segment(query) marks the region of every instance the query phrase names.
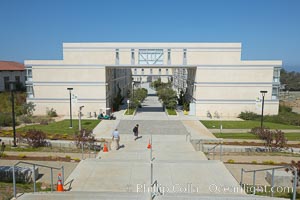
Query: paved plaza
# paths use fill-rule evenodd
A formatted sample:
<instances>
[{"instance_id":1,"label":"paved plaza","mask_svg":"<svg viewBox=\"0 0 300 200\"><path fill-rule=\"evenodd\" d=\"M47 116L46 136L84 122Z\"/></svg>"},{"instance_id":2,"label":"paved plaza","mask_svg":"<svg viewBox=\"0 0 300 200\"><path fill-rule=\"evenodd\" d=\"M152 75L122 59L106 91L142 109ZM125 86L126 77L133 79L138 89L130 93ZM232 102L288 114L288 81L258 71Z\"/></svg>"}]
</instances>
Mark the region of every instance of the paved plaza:
<instances>
[{"instance_id":1,"label":"paved plaza","mask_svg":"<svg viewBox=\"0 0 300 200\"><path fill-rule=\"evenodd\" d=\"M151 199L150 194L156 194L156 199L272 199L269 198L247 195L243 191L236 180L226 168L222 162L217 160L208 160L204 153L200 151L196 151L191 143L187 138L188 134L192 139L216 139L197 119L192 116L182 116L177 119L170 119L163 110L156 96L149 96L133 118L120 117L116 120L103 121L95 128L94 133L97 138L111 139L111 134L114 129L118 128L120 135L120 143L121 147L118 151L110 149L109 152L100 152L96 158L91 158L81 161L64 183L68 183L70 191L63 194L38 194L34 195L26 194L20 199L55 199L61 199L65 198L72 199ZM140 139L134 140L132 129L137 124L139 124ZM152 143L152 150L146 148L150 140ZM155 181L156 185L151 186Z\"/></svg>"}]
</instances>

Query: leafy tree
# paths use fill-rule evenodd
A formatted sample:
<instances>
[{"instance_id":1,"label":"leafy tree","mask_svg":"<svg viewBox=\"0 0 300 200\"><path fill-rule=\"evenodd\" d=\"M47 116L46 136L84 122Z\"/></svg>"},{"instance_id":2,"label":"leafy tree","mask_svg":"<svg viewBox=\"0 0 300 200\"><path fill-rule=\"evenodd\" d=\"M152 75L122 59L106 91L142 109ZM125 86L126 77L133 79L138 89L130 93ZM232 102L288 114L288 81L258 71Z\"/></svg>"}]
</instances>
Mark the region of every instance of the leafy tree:
<instances>
[{"instance_id":1,"label":"leafy tree","mask_svg":"<svg viewBox=\"0 0 300 200\"><path fill-rule=\"evenodd\" d=\"M30 116L34 115L33 114L33 111L35 111L35 107L36 105L32 102L26 103L26 101L23 105L23 114Z\"/></svg>"},{"instance_id":2,"label":"leafy tree","mask_svg":"<svg viewBox=\"0 0 300 200\"><path fill-rule=\"evenodd\" d=\"M166 107L167 108L171 109L175 109L176 108L177 100L177 92L172 89L173 88L165 87L160 87L158 91L157 90L157 94L160 100L162 100L162 101Z\"/></svg>"},{"instance_id":3,"label":"leafy tree","mask_svg":"<svg viewBox=\"0 0 300 200\"><path fill-rule=\"evenodd\" d=\"M281 72L280 76L280 80L281 84L285 84L286 86L285 90L296 91L300 91L300 74L299 72L291 71L293 72L288 72L284 69L282 69Z\"/></svg>"}]
</instances>

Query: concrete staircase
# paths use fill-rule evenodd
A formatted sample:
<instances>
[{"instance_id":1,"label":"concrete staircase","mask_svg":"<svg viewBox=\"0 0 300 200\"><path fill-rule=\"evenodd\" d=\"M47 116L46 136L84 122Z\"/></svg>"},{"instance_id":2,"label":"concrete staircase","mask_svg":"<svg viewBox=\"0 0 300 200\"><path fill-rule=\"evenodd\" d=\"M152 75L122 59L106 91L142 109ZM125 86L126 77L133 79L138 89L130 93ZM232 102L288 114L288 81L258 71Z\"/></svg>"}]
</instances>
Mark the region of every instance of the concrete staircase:
<instances>
[{"instance_id":1,"label":"concrete staircase","mask_svg":"<svg viewBox=\"0 0 300 200\"><path fill-rule=\"evenodd\" d=\"M45 193L25 194L19 198L25 200L45 199L49 200L56 199L94 199L109 200L130 199L149 200L151 193L160 190L161 194L155 197L155 199L162 200L176 199L185 200L204 199L214 200L263 199L269 200L275 198L246 195L240 188L238 183L226 168L221 161L211 160L207 160L206 156L200 151L195 151L191 143L185 139L189 130L193 138L202 139L214 138L199 121L188 122L163 120L149 120L150 118L157 119L151 111L151 105L157 108L157 105L150 102L149 108L146 116L147 120L140 120L144 118L140 114L139 120L106 121L97 129L95 134L99 138L111 138L111 132L117 126L119 130L120 134L122 148L117 151L112 150L106 153L100 152L96 159L88 159L81 161L64 183L68 183L70 191L61 193ZM153 181L157 181L156 187L151 187L151 173L150 150L146 148L152 134L152 157L154 157L153 164ZM132 134L132 130L135 124L139 124L142 138L135 141ZM225 188L235 188L235 190L228 190Z\"/></svg>"}]
</instances>

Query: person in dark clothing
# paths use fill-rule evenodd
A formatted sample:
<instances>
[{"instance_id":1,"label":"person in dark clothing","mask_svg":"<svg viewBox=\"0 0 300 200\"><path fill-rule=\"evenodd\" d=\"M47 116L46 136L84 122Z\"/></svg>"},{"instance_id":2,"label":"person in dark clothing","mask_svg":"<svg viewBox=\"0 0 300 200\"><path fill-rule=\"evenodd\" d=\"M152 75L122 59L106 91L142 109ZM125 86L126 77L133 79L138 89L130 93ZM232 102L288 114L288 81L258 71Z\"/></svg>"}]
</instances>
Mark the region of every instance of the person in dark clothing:
<instances>
[{"instance_id":1,"label":"person in dark clothing","mask_svg":"<svg viewBox=\"0 0 300 200\"><path fill-rule=\"evenodd\" d=\"M133 128L134 138L135 136L134 140L137 140L138 138L139 129L138 131L139 126L137 123L136 126Z\"/></svg>"}]
</instances>

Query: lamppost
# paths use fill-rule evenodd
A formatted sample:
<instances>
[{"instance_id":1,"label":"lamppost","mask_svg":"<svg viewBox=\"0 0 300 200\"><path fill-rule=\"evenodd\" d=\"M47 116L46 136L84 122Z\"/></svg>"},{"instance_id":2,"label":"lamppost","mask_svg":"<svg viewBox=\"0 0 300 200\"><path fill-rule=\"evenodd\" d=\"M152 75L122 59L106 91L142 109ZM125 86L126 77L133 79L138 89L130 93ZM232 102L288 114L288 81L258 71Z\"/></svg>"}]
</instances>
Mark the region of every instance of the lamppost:
<instances>
[{"instance_id":1,"label":"lamppost","mask_svg":"<svg viewBox=\"0 0 300 200\"><path fill-rule=\"evenodd\" d=\"M70 111L70 127L68 128L73 128L72 121L72 108L71 95L72 95L71 92L73 89L74 88L67 88L68 91L69 89L69 97Z\"/></svg>"},{"instance_id":2,"label":"lamppost","mask_svg":"<svg viewBox=\"0 0 300 200\"><path fill-rule=\"evenodd\" d=\"M13 147L17 147L16 142L16 136L15 121L15 113L14 102L14 98L15 82L13 81L11 81L9 82L11 95L12 111L12 118L13 134Z\"/></svg>"},{"instance_id":3,"label":"lamppost","mask_svg":"<svg viewBox=\"0 0 300 200\"><path fill-rule=\"evenodd\" d=\"M82 129L81 124L81 111L84 106L80 106L79 109L79 117L78 115L79 123L79 131L80 133Z\"/></svg>"},{"instance_id":4,"label":"lamppost","mask_svg":"<svg viewBox=\"0 0 300 200\"><path fill-rule=\"evenodd\" d=\"M261 120L261 132L263 129L263 121L264 107L264 100L265 94L268 92L266 91L260 91L260 92L262 95L262 105Z\"/></svg>"}]
</instances>

